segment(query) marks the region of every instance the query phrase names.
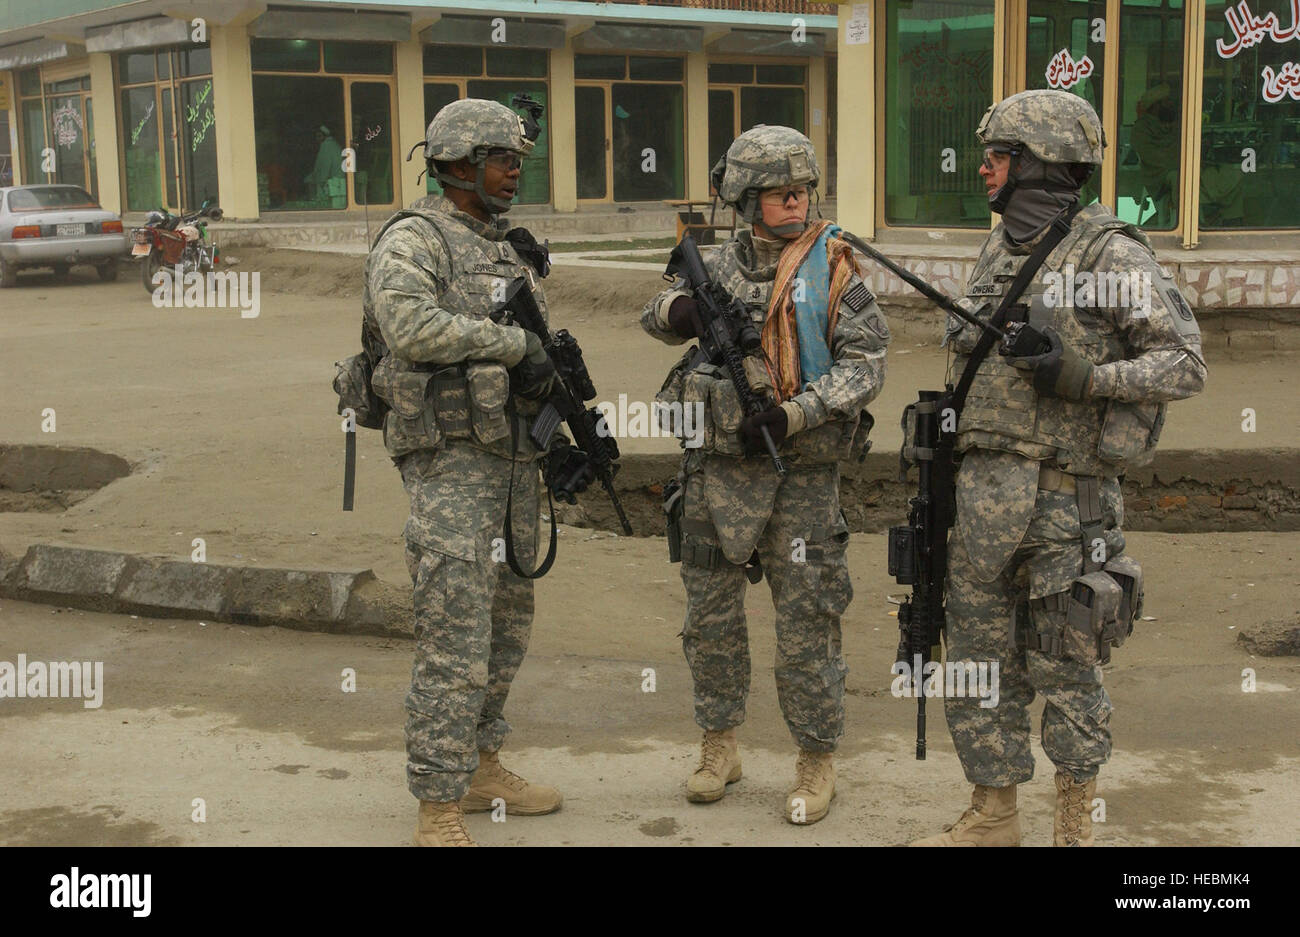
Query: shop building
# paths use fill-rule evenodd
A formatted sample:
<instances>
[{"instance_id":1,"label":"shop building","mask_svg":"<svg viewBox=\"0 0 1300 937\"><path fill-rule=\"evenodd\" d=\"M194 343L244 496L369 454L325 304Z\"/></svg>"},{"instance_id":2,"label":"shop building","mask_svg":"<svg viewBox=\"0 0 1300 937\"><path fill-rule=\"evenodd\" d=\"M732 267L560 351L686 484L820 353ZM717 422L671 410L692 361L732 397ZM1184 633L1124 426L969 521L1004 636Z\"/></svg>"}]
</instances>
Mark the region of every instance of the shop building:
<instances>
[{"instance_id":1,"label":"shop building","mask_svg":"<svg viewBox=\"0 0 1300 937\"><path fill-rule=\"evenodd\" d=\"M989 206L975 171L982 153L972 132L988 104L1020 89L1055 87L1085 96L1099 110L1110 145L1088 191L1146 230L1160 249L1281 250L1289 256L1268 269L1252 267L1239 285L1256 305L1300 306L1298 188L1300 181L1300 0L922 0L833 4L783 0L662 0L598 3L581 0L492 0L476 3L291 0L275 4L241 0L10 0L0 18L0 169L23 183L46 180L83 184L108 207L134 212L217 199L231 219L270 221L283 212L320 212L323 219L409 204L431 189L420 159L404 159L439 106L465 95L504 101L523 92L546 104L542 139L527 161L520 201L559 214L675 199L708 199L708 169L736 134L759 121L795 125L814 140L839 222L883 241L951 244L957 260L990 226ZM1237 276L1224 260L1219 278Z\"/></svg>"}]
</instances>

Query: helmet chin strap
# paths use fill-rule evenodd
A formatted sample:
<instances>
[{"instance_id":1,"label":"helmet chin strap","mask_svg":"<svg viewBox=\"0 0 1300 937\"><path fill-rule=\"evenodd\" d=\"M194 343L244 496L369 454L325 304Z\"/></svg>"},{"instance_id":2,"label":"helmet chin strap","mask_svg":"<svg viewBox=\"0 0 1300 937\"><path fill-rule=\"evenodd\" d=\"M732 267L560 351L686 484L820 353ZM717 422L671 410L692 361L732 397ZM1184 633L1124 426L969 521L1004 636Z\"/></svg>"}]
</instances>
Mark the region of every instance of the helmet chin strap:
<instances>
[{"instance_id":1,"label":"helmet chin strap","mask_svg":"<svg viewBox=\"0 0 1300 937\"><path fill-rule=\"evenodd\" d=\"M484 160L472 163L476 168L476 177L473 183L460 179L449 173L436 172L436 177L440 184L474 192L483 204L490 214L503 214L509 211L513 204L513 200L490 195L486 191L484 185L486 168Z\"/></svg>"}]
</instances>

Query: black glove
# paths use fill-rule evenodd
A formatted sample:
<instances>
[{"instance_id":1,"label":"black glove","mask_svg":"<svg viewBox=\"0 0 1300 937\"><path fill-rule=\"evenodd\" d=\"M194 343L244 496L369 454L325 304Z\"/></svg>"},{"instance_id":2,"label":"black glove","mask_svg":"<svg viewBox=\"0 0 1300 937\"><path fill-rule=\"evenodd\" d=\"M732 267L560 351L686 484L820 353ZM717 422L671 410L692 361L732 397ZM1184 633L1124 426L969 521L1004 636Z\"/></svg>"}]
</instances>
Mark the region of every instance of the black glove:
<instances>
[{"instance_id":1,"label":"black glove","mask_svg":"<svg viewBox=\"0 0 1300 937\"><path fill-rule=\"evenodd\" d=\"M788 415L782 407L777 406L741 420L740 430L747 452L754 454L766 453L766 447L763 441L761 430L766 426L775 446L780 446L787 436L788 428Z\"/></svg>"},{"instance_id":2,"label":"black glove","mask_svg":"<svg viewBox=\"0 0 1300 937\"><path fill-rule=\"evenodd\" d=\"M1071 346L1065 343L1055 329L1047 327L1041 331L1050 344L1049 350L1041 354L1021 357L1008 357L1008 363L1015 367L1033 373L1024 375L1029 380L1040 395L1080 401L1086 397L1090 385L1093 365Z\"/></svg>"},{"instance_id":3,"label":"black glove","mask_svg":"<svg viewBox=\"0 0 1300 937\"><path fill-rule=\"evenodd\" d=\"M513 392L528 399L541 399L549 390L556 373L554 365L545 351L539 338L533 333L525 330L526 340L526 350L524 358L510 370L511 386Z\"/></svg>"},{"instance_id":4,"label":"black glove","mask_svg":"<svg viewBox=\"0 0 1300 937\"><path fill-rule=\"evenodd\" d=\"M697 301L692 297L683 295L674 299L669 308L667 317L671 330L677 335L685 339L696 338L700 333Z\"/></svg>"},{"instance_id":5,"label":"black glove","mask_svg":"<svg viewBox=\"0 0 1300 937\"><path fill-rule=\"evenodd\" d=\"M564 439L559 439L551 446L546 457L543 476L546 484L555 498L565 503L572 504L576 503L575 495L586 490L595 479L595 469L588 455Z\"/></svg>"}]
</instances>

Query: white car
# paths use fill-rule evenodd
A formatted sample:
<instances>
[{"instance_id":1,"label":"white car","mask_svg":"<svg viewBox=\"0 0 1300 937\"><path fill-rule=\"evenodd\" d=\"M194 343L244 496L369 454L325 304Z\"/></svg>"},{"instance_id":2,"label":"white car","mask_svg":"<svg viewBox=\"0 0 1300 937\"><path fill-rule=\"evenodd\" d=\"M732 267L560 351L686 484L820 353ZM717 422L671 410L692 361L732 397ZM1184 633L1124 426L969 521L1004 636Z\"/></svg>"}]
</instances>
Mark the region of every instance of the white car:
<instances>
[{"instance_id":1,"label":"white car","mask_svg":"<svg viewBox=\"0 0 1300 937\"><path fill-rule=\"evenodd\" d=\"M119 214L101 208L91 195L77 185L37 184L0 188L0 287L16 286L18 270L28 268L52 268L57 276L65 276L72 265L94 265L103 281L116 280L118 262L130 249Z\"/></svg>"}]
</instances>

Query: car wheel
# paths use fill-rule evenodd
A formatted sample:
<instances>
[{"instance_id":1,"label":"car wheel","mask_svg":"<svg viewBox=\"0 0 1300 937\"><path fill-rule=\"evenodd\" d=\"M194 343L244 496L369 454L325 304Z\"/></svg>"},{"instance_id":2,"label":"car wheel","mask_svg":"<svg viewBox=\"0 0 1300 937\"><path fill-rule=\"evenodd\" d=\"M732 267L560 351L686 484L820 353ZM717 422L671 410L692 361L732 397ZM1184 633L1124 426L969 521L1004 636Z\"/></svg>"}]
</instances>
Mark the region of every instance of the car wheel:
<instances>
[{"instance_id":1,"label":"car wheel","mask_svg":"<svg viewBox=\"0 0 1300 937\"><path fill-rule=\"evenodd\" d=\"M117 279L119 265L116 259L112 259L98 265L97 270L101 281L106 282L112 282Z\"/></svg>"},{"instance_id":2,"label":"car wheel","mask_svg":"<svg viewBox=\"0 0 1300 937\"><path fill-rule=\"evenodd\" d=\"M53 265L54 274L57 279L64 279L68 277L70 270L70 265L65 263Z\"/></svg>"},{"instance_id":3,"label":"car wheel","mask_svg":"<svg viewBox=\"0 0 1300 937\"><path fill-rule=\"evenodd\" d=\"M0 259L0 288L10 288L16 286L17 282L17 268L12 264Z\"/></svg>"}]
</instances>

